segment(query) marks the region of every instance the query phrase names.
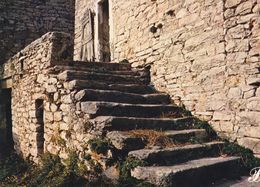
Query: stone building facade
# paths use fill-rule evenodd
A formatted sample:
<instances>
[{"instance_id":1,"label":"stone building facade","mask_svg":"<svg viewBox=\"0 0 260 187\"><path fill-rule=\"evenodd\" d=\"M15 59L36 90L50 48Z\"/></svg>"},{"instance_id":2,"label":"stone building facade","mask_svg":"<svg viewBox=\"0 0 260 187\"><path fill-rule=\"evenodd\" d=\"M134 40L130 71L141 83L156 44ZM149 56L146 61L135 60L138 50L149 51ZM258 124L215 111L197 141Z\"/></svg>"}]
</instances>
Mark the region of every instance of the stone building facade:
<instances>
[{"instance_id":1,"label":"stone building facade","mask_svg":"<svg viewBox=\"0 0 260 187\"><path fill-rule=\"evenodd\" d=\"M39 38L44 34L51 31L62 31L73 35L74 29L74 0L31 0L4 0L0 2L0 64L4 63L7 60L21 50L26 46L35 40Z\"/></svg>"},{"instance_id":2,"label":"stone building facade","mask_svg":"<svg viewBox=\"0 0 260 187\"><path fill-rule=\"evenodd\" d=\"M104 61L104 51L100 34L109 36L110 47L109 52L112 61L128 60L134 67L151 66L152 83L159 90L170 94L174 101L182 104L196 115L210 122L216 131L222 136L253 150L260 157L260 90L259 86L260 80L259 74L260 52L260 2L256 0L158 0L144 1L146 0L131 1L111 0L107 1L101 0L76 0L74 60L89 60ZM91 37L85 49L82 41L87 32ZM105 32L102 28L105 23L110 27ZM89 22L83 22L87 14ZM84 30L88 26L88 31Z\"/></svg>"}]
</instances>

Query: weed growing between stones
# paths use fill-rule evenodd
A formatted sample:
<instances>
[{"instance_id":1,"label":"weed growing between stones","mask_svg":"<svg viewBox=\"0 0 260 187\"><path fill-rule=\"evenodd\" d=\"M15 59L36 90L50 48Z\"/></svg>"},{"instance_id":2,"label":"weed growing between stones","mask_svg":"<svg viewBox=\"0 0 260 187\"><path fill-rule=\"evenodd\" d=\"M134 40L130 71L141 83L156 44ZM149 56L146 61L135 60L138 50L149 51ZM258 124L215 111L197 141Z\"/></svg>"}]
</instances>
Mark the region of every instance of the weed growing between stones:
<instances>
[{"instance_id":1,"label":"weed growing between stones","mask_svg":"<svg viewBox=\"0 0 260 187\"><path fill-rule=\"evenodd\" d=\"M211 140L219 139L218 138L217 134L214 130L210 125L208 122L200 120L201 119L195 118L194 121L194 127L197 128L201 129L205 129L207 133Z\"/></svg>"},{"instance_id":2,"label":"weed growing between stones","mask_svg":"<svg viewBox=\"0 0 260 187\"><path fill-rule=\"evenodd\" d=\"M241 157L241 164L246 170L246 174L248 174L248 170L249 171L254 168L260 166L260 158L258 158L254 157L253 151L249 149L243 147L237 144L228 142L229 141L225 141L225 145L224 146L221 150L221 154L225 156L226 155L236 156Z\"/></svg>"},{"instance_id":3,"label":"weed growing between stones","mask_svg":"<svg viewBox=\"0 0 260 187\"><path fill-rule=\"evenodd\" d=\"M224 146L220 150L220 154L223 156L237 156L241 158L241 167L242 167L246 170L246 174L248 174L248 171L252 169L252 168L259 167L260 165L260 158L256 158L254 155L252 150L246 148L239 145L235 143L229 142L228 140L224 140L225 142ZM208 122L200 120L197 117L194 121L194 126L197 128L201 128L206 130L211 140L221 140L217 135L217 134Z\"/></svg>"},{"instance_id":4,"label":"weed growing between stones","mask_svg":"<svg viewBox=\"0 0 260 187\"><path fill-rule=\"evenodd\" d=\"M138 186L142 187L149 186L153 186L152 184L139 180L136 179L131 176L131 170L139 166L144 166L148 164L143 161L133 157L126 157L125 160L120 163L119 164L119 168L120 176L117 185L121 187L129 187Z\"/></svg>"}]
</instances>

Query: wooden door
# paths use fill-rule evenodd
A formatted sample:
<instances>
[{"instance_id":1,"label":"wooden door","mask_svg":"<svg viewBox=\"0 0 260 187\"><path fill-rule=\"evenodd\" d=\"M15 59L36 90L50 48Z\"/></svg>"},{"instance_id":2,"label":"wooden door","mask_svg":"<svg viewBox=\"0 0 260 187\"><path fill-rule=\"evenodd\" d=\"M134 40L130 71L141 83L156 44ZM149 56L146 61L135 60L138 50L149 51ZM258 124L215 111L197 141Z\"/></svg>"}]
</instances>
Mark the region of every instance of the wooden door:
<instances>
[{"instance_id":1,"label":"wooden door","mask_svg":"<svg viewBox=\"0 0 260 187\"><path fill-rule=\"evenodd\" d=\"M85 13L81 21L82 23L82 30L81 49L81 60L84 61L95 61L94 44L94 18L93 14L89 8Z\"/></svg>"}]
</instances>

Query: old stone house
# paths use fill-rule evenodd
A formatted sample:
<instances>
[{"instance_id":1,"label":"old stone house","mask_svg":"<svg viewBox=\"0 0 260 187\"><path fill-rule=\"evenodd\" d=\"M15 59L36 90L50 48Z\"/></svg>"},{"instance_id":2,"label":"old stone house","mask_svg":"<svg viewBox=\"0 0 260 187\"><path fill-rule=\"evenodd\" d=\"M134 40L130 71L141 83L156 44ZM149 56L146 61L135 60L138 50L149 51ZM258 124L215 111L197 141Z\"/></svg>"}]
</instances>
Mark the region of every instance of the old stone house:
<instances>
[{"instance_id":1,"label":"old stone house","mask_svg":"<svg viewBox=\"0 0 260 187\"><path fill-rule=\"evenodd\" d=\"M135 0L128 1L116 0L83 0L69 1L61 0L37 1L31 0L25 1L14 0L0 2L0 55L1 69L0 126L5 137L3 141L10 143L18 153L37 162L41 154L47 151L66 159L69 149L76 149L80 158L92 153L88 145L89 140L97 137L106 138L119 150L127 150L131 156L156 162L149 154L158 156L173 164L177 160L170 162L172 156L199 151L206 152L220 146L221 142L207 142L203 144L182 146L181 151L177 148L159 151L154 148L146 150L138 138L129 138L126 132L135 129L146 129L163 130L172 137L183 135L188 137L195 136L205 140L206 133L202 130L194 128L192 118L180 106L184 106L195 116L208 121L220 136L252 150L256 156L260 157L260 79L259 75L260 47L260 2L256 0ZM202 160L197 160L191 156L187 169L191 164L207 168L200 173L219 171L225 167L232 167L237 158L205 158L200 155ZM153 183L165 185L167 180L155 172L158 168L139 167L133 174L136 178L148 180ZM113 155L109 153L99 159L106 169L106 160ZM172 177L172 170L163 169Z\"/></svg>"}]
</instances>

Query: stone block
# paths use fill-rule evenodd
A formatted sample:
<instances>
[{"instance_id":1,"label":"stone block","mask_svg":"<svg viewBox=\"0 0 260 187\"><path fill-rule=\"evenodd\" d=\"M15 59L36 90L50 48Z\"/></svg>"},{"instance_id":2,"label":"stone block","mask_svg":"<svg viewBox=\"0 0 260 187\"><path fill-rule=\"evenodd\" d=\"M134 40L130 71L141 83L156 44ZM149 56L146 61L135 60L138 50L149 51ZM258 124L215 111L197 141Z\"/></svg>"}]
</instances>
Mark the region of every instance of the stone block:
<instances>
[{"instance_id":1,"label":"stone block","mask_svg":"<svg viewBox=\"0 0 260 187\"><path fill-rule=\"evenodd\" d=\"M260 139L254 138L244 137L246 138L240 138L237 140L239 144L254 151L255 153L259 154L260 152Z\"/></svg>"},{"instance_id":2,"label":"stone block","mask_svg":"<svg viewBox=\"0 0 260 187\"><path fill-rule=\"evenodd\" d=\"M65 123L60 123L60 130L68 131L70 129L69 124Z\"/></svg>"},{"instance_id":3,"label":"stone block","mask_svg":"<svg viewBox=\"0 0 260 187\"><path fill-rule=\"evenodd\" d=\"M260 140L260 126L256 127L258 126L242 126L241 128L240 126L239 132L238 130L240 136L250 137L255 138L259 138Z\"/></svg>"},{"instance_id":4,"label":"stone block","mask_svg":"<svg viewBox=\"0 0 260 187\"><path fill-rule=\"evenodd\" d=\"M251 12L252 12L253 7L254 3L252 0L248 0L250 1L246 1L238 5L238 7L236 9L235 14L238 15L242 15L247 14Z\"/></svg>"},{"instance_id":5,"label":"stone block","mask_svg":"<svg viewBox=\"0 0 260 187\"><path fill-rule=\"evenodd\" d=\"M230 88L228 92L228 98L233 99L238 99L242 98L242 92L240 87L233 87L235 88Z\"/></svg>"},{"instance_id":6,"label":"stone block","mask_svg":"<svg viewBox=\"0 0 260 187\"><path fill-rule=\"evenodd\" d=\"M260 98L258 97L253 97L249 99L248 98L247 109L248 109L252 111L256 111L260 112Z\"/></svg>"},{"instance_id":7,"label":"stone block","mask_svg":"<svg viewBox=\"0 0 260 187\"><path fill-rule=\"evenodd\" d=\"M233 118L232 114L229 113L224 111L220 112L217 111L213 113L213 116L212 120L215 121L229 121Z\"/></svg>"},{"instance_id":8,"label":"stone block","mask_svg":"<svg viewBox=\"0 0 260 187\"><path fill-rule=\"evenodd\" d=\"M225 5L226 8L230 8L238 5L242 0L226 0Z\"/></svg>"}]
</instances>

